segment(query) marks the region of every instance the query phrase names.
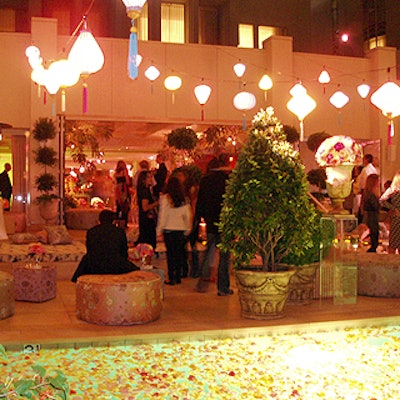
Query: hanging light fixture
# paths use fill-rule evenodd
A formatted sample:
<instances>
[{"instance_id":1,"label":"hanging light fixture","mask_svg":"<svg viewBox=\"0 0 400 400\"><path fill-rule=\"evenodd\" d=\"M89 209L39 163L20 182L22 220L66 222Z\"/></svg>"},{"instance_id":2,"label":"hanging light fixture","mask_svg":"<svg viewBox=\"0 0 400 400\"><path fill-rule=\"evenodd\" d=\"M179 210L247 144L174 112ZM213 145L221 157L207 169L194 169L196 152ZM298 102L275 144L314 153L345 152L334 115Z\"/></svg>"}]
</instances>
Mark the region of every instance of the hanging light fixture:
<instances>
[{"instance_id":1,"label":"hanging light fixture","mask_svg":"<svg viewBox=\"0 0 400 400\"><path fill-rule=\"evenodd\" d=\"M400 87L394 82L388 81L376 90L371 96L370 100L373 105L380 109L383 115L388 118L388 145L392 145L392 139L394 136L394 126L393 119L400 115Z\"/></svg>"},{"instance_id":2,"label":"hanging light fixture","mask_svg":"<svg viewBox=\"0 0 400 400\"><path fill-rule=\"evenodd\" d=\"M245 112L255 107L256 103L256 99L255 95L251 93L246 91L242 91L235 95L233 101L235 108L243 112L242 129L246 131L246 117Z\"/></svg>"},{"instance_id":3,"label":"hanging light fixture","mask_svg":"<svg viewBox=\"0 0 400 400\"><path fill-rule=\"evenodd\" d=\"M172 102L174 105L174 95L175 91L179 89L181 87L182 83L182 79L178 76L174 75L169 75L164 81L164 85L166 89L172 92Z\"/></svg>"},{"instance_id":4,"label":"hanging light fixture","mask_svg":"<svg viewBox=\"0 0 400 400\"><path fill-rule=\"evenodd\" d=\"M201 107L201 119L203 122L204 118L204 106L208 100L210 96L211 92L211 87L207 85L203 84L196 86L194 89L195 96Z\"/></svg>"},{"instance_id":5,"label":"hanging light fixture","mask_svg":"<svg viewBox=\"0 0 400 400\"><path fill-rule=\"evenodd\" d=\"M362 99L365 99L368 95L370 91L370 86L368 84L364 83L363 83L359 85L358 84L357 91L358 93Z\"/></svg>"},{"instance_id":6,"label":"hanging light fixture","mask_svg":"<svg viewBox=\"0 0 400 400\"><path fill-rule=\"evenodd\" d=\"M331 104L339 110L338 123L340 126L341 122L341 110L349 101L349 97L345 94L342 91L338 90L331 96L329 100Z\"/></svg>"},{"instance_id":7,"label":"hanging light fixture","mask_svg":"<svg viewBox=\"0 0 400 400\"><path fill-rule=\"evenodd\" d=\"M86 81L89 75L97 72L102 69L104 62L104 55L100 47L92 34L87 27L87 17L83 16L83 27L79 34L79 35L72 47L68 56L69 61L75 64L83 78L83 113L87 113L88 109L88 90Z\"/></svg>"},{"instance_id":8,"label":"hanging light fixture","mask_svg":"<svg viewBox=\"0 0 400 400\"><path fill-rule=\"evenodd\" d=\"M304 121L305 117L309 115L316 107L316 102L312 97L308 95L307 91L301 83L298 83L291 88L290 93L293 97L287 102L287 107L292 113L296 115L299 120L300 126L300 141L304 141Z\"/></svg>"},{"instance_id":9,"label":"hanging light fixture","mask_svg":"<svg viewBox=\"0 0 400 400\"><path fill-rule=\"evenodd\" d=\"M241 63L239 59L239 62L233 66L234 71L236 75L239 80L239 90L241 90L242 86L241 78L242 78L246 70L246 66L242 63Z\"/></svg>"},{"instance_id":10,"label":"hanging light fixture","mask_svg":"<svg viewBox=\"0 0 400 400\"><path fill-rule=\"evenodd\" d=\"M143 7L147 0L122 0L126 8L127 15L131 20L131 24L129 44L128 67L128 74L131 79L136 79L138 75L138 66L137 61L138 49L137 28L135 25L135 20L139 18Z\"/></svg>"},{"instance_id":11,"label":"hanging light fixture","mask_svg":"<svg viewBox=\"0 0 400 400\"><path fill-rule=\"evenodd\" d=\"M273 87L273 83L271 78L270 78L268 74L264 74L260 80L258 84L259 88L264 91L264 97L265 103L267 100L267 91L271 89Z\"/></svg>"},{"instance_id":12,"label":"hanging light fixture","mask_svg":"<svg viewBox=\"0 0 400 400\"><path fill-rule=\"evenodd\" d=\"M66 112L66 88L73 86L79 81L80 73L75 64L72 64L69 60L65 59L61 59L54 62L50 64L47 75L50 80L57 83L61 89L61 112ZM59 91L57 89L55 92Z\"/></svg>"},{"instance_id":13,"label":"hanging light fixture","mask_svg":"<svg viewBox=\"0 0 400 400\"><path fill-rule=\"evenodd\" d=\"M323 69L320 74L318 79L319 83L323 84L323 89L324 95L326 92L326 84L328 84L331 80L329 73L327 71L324 65Z\"/></svg>"},{"instance_id":14,"label":"hanging light fixture","mask_svg":"<svg viewBox=\"0 0 400 400\"><path fill-rule=\"evenodd\" d=\"M160 75L160 71L155 66L151 65L146 69L144 73L147 79L149 79L151 82L151 94L153 94L153 83Z\"/></svg>"}]
</instances>

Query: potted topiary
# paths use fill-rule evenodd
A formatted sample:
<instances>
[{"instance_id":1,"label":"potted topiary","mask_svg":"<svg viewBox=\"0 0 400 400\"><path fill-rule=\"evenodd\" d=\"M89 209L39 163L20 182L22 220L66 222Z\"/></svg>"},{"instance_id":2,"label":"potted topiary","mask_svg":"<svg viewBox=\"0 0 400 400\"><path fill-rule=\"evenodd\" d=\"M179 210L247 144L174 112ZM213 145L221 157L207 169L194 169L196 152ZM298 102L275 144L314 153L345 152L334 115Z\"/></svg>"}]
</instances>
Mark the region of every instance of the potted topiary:
<instances>
[{"instance_id":1,"label":"potted topiary","mask_svg":"<svg viewBox=\"0 0 400 400\"><path fill-rule=\"evenodd\" d=\"M35 186L41 194L36 199L36 203L38 204L40 216L44 219L46 224L53 224L57 222L59 213L59 196L53 192L58 185L58 181L55 175L49 172L57 163L57 153L53 148L47 145L47 141L55 138L56 134L56 128L53 121L49 118L39 118L35 123L33 131L33 138L39 142L39 146L34 152L34 161L39 165L43 167L43 172L35 178Z\"/></svg>"},{"instance_id":2,"label":"potted topiary","mask_svg":"<svg viewBox=\"0 0 400 400\"><path fill-rule=\"evenodd\" d=\"M317 214L308 196L308 187L304 167L300 160L299 153L286 141L282 126L274 114L273 108L269 106L266 110L262 110L254 117L252 126L235 168L229 178L222 208L219 228L222 240L220 247L233 255L242 313L244 317L256 319L278 318L283 316L284 307L289 293L289 283L291 276L295 273L294 269L282 268L278 265L287 254L299 255L312 245L312 230ZM262 265L251 265L257 255L262 260Z\"/></svg>"}]
</instances>

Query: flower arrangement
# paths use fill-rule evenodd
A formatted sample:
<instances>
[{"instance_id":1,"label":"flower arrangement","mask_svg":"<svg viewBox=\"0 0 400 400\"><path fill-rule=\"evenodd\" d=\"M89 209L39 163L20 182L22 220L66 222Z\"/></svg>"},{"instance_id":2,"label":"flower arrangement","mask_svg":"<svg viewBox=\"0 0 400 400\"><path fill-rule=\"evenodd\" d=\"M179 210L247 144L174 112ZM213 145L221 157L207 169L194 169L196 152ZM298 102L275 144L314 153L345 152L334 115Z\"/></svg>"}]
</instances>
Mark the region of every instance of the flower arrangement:
<instances>
[{"instance_id":1,"label":"flower arrangement","mask_svg":"<svg viewBox=\"0 0 400 400\"><path fill-rule=\"evenodd\" d=\"M318 164L322 167L332 167L340 165L358 165L362 163L362 149L361 145L355 142L351 137L345 136L332 136L332 137L325 139L318 148L315 155L315 158Z\"/></svg>"},{"instance_id":2,"label":"flower arrangement","mask_svg":"<svg viewBox=\"0 0 400 400\"><path fill-rule=\"evenodd\" d=\"M139 260L144 258L145 257L151 257L154 255L154 251L153 247L149 244L145 243L139 243L137 246L132 249L131 255L134 260Z\"/></svg>"},{"instance_id":3,"label":"flower arrangement","mask_svg":"<svg viewBox=\"0 0 400 400\"><path fill-rule=\"evenodd\" d=\"M28 255L31 259L31 261L27 265L28 268L41 268L39 264L39 263L42 259L42 257L46 252L45 247L39 242L33 244L29 246L28 251ZM35 263L33 265L32 262L34 259Z\"/></svg>"},{"instance_id":4,"label":"flower arrangement","mask_svg":"<svg viewBox=\"0 0 400 400\"><path fill-rule=\"evenodd\" d=\"M43 255L44 255L46 251L44 247L41 243L35 243L28 248L28 253L30 256Z\"/></svg>"}]
</instances>

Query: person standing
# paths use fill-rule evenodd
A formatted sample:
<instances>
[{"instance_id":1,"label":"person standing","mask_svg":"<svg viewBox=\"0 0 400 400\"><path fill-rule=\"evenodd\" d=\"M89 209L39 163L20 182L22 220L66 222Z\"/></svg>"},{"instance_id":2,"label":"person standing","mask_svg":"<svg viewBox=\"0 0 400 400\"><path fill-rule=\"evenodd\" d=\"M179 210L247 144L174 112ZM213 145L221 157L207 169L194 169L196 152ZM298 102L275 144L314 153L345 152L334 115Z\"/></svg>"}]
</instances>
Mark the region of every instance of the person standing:
<instances>
[{"instance_id":1,"label":"person standing","mask_svg":"<svg viewBox=\"0 0 400 400\"><path fill-rule=\"evenodd\" d=\"M199 189L196 207L196 218L203 218L206 224L207 240L207 247L206 254L200 268L199 275L199 279L196 286L196 291L205 293L208 289L208 285L210 274L210 263L214 258L217 247L221 240L217 225L219 221L226 184L230 170L227 166L229 159L227 155L221 154L217 163L214 168L201 179ZM219 296L226 296L234 293L230 288L229 269L230 254L225 252L220 251L217 285Z\"/></svg>"},{"instance_id":2,"label":"person standing","mask_svg":"<svg viewBox=\"0 0 400 400\"><path fill-rule=\"evenodd\" d=\"M185 246L187 242L187 237L191 231L192 223L192 213L189 201L186 197L180 180L176 177L170 177L167 183L165 193L161 196L160 203L160 208L157 229L157 234L159 237L162 233L167 251L168 280L165 284L170 285L181 284L181 274L184 268L187 263Z\"/></svg>"},{"instance_id":3,"label":"person standing","mask_svg":"<svg viewBox=\"0 0 400 400\"><path fill-rule=\"evenodd\" d=\"M119 274L131 272L140 269L128 260L128 249L127 238L125 232L122 228L112 225L115 218L115 213L110 210L105 209L100 212L99 217L99 224L88 230L86 236L86 244L87 252L83 257L76 270L72 278L72 282L76 282L79 276L89 274Z\"/></svg>"},{"instance_id":4,"label":"person standing","mask_svg":"<svg viewBox=\"0 0 400 400\"><path fill-rule=\"evenodd\" d=\"M383 194L380 199L382 209L388 210L390 217L389 246L388 252L392 254L396 253L396 251L400 251L400 170L396 172L396 173L389 188Z\"/></svg>"},{"instance_id":5,"label":"person standing","mask_svg":"<svg viewBox=\"0 0 400 400\"><path fill-rule=\"evenodd\" d=\"M168 174L168 171L166 166L162 155L158 154L156 158L156 162L158 163L158 169L155 171L154 176L156 183L153 189L153 192L156 197L159 198L165 187Z\"/></svg>"},{"instance_id":6,"label":"person standing","mask_svg":"<svg viewBox=\"0 0 400 400\"><path fill-rule=\"evenodd\" d=\"M10 163L5 163L4 166L4 170L0 175L0 188L1 196L3 200L7 200L8 204L6 203L4 208L5 212L10 210L10 204L12 192L12 186L8 172L12 170L11 165Z\"/></svg>"},{"instance_id":7,"label":"person standing","mask_svg":"<svg viewBox=\"0 0 400 400\"><path fill-rule=\"evenodd\" d=\"M123 160L119 160L116 167L114 176L115 180L115 186L116 206L117 218L119 226L123 228L127 228L128 224L128 217L130 209L131 197L131 193L132 181L129 175L127 167Z\"/></svg>"},{"instance_id":8,"label":"person standing","mask_svg":"<svg viewBox=\"0 0 400 400\"><path fill-rule=\"evenodd\" d=\"M366 182L368 175L375 174L379 176L378 170L373 164L374 159L372 154L364 154L363 161L363 166L361 171L356 178L355 182L355 186L357 189L359 195L362 195ZM359 208L357 218L358 216L358 222L359 224L363 222L363 216L361 208Z\"/></svg>"},{"instance_id":9,"label":"person standing","mask_svg":"<svg viewBox=\"0 0 400 400\"><path fill-rule=\"evenodd\" d=\"M379 201L380 193L379 178L377 174L370 174L367 178L365 186L363 191L361 203L361 208L362 208L365 220L370 232L369 236L370 238L370 247L367 252L376 252L378 246L379 238L379 215L380 205Z\"/></svg>"},{"instance_id":10,"label":"person standing","mask_svg":"<svg viewBox=\"0 0 400 400\"><path fill-rule=\"evenodd\" d=\"M156 239L156 230L158 211L159 200L156 199L152 192L153 182L153 174L149 171L141 171L138 177L137 186L137 199L139 211L139 237L137 243L145 243L150 244L155 251L157 242Z\"/></svg>"}]
</instances>

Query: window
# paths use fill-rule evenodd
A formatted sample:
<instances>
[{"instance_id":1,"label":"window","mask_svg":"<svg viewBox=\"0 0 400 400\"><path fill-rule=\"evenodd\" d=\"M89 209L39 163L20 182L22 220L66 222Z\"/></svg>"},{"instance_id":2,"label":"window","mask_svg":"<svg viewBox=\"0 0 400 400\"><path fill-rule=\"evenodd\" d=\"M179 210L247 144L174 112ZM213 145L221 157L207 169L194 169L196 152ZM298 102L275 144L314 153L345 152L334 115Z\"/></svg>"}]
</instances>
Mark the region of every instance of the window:
<instances>
[{"instance_id":1,"label":"window","mask_svg":"<svg viewBox=\"0 0 400 400\"><path fill-rule=\"evenodd\" d=\"M141 15L140 16L136 23L137 25L137 35L139 40L146 41L148 40L148 3L146 2L142 9Z\"/></svg>"},{"instance_id":2,"label":"window","mask_svg":"<svg viewBox=\"0 0 400 400\"><path fill-rule=\"evenodd\" d=\"M263 48L263 41L274 35L281 35L282 33L280 28L265 26L259 26L258 29L258 48L261 49Z\"/></svg>"},{"instance_id":3,"label":"window","mask_svg":"<svg viewBox=\"0 0 400 400\"><path fill-rule=\"evenodd\" d=\"M161 8L161 42L180 43L185 43L185 11L184 4L170 3L162 3Z\"/></svg>"},{"instance_id":4,"label":"window","mask_svg":"<svg viewBox=\"0 0 400 400\"><path fill-rule=\"evenodd\" d=\"M243 24L239 24L238 30L239 29L238 35L239 33L238 42L238 47L245 48L254 48L254 30L253 25Z\"/></svg>"},{"instance_id":5,"label":"window","mask_svg":"<svg viewBox=\"0 0 400 400\"><path fill-rule=\"evenodd\" d=\"M16 16L15 11L14 9L2 8L4 9L0 9L0 31L5 32L15 32L16 30Z\"/></svg>"},{"instance_id":6,"label":"window","mask_svg":"<svg viewBox=\"0 0 400 400\"><path fill-rule=\"evenodd\" d=\"M362 4L363 6L363 29L365 45L369 49L386 45L386 15L385 0L363 0Z\"/></svg>"}]
</instances>

